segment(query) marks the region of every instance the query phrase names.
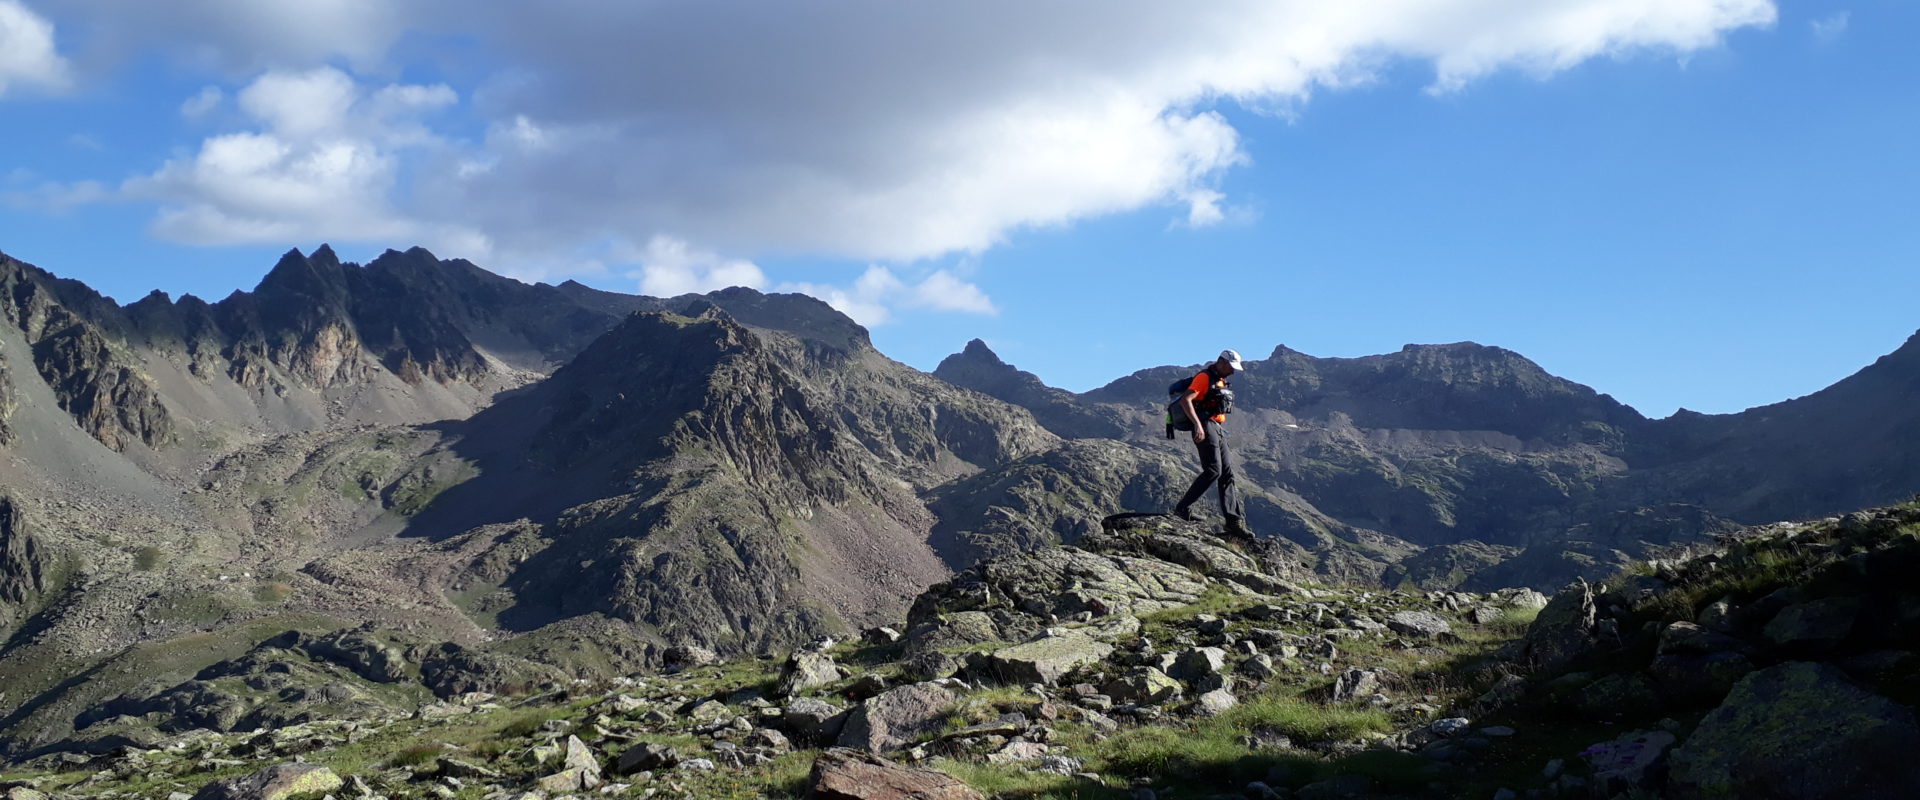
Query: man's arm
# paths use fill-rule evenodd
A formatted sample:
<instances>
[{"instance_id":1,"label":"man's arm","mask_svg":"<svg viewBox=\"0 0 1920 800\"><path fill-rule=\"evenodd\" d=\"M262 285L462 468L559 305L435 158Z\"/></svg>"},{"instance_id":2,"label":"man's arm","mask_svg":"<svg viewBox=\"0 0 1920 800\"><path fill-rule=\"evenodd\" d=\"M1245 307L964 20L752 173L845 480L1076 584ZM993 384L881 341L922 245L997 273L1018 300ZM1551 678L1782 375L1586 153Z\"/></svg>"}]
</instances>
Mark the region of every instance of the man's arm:
<instances>
[{"instance_id":1,"label":"man's arm","mask_svg":"<svg viewBox=\"0 0 1920 800\"><path fill-rule=\"evenodd\" d=\"M1193 401L1198 397L1198 393L1192 390L1187 390L1178 401L1182 411L1186 415L1193 427L1193 438L1196 443L1204 441L1206 436L1204 426L1198 414Z\"/></svg>"}]
</instances>

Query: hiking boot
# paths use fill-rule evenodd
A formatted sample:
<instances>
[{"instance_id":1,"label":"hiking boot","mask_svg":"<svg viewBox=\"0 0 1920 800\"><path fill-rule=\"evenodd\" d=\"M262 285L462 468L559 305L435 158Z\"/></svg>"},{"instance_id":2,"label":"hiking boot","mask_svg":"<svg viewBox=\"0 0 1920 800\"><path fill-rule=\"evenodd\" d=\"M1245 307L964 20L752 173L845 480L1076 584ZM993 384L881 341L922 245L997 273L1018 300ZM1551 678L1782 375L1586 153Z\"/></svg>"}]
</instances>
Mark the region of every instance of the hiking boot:
<instances>
[{"instance_id":1,"label":"hiking boot","mask_svg":"<svg viewBox=\"0 0 1920 800\"><path fill-rule=\"evenodd\" d=\"M1175 508L1171 515L1179 520L1191 522L1196 520L1189 509L1181 508Z\"/></svg>"},{"instance_id":2,"label":"hiking boot","mask_svg":"<svg viewBox=\"0 0 1920 800\"><path fill-rule=\"evenodd\" d=\"M1256 538L1255 534L1247 527L1241 519L1234 518L1226 520L1223 530L1223 537L1251 540Z\"/></svg>"}]
</instances>

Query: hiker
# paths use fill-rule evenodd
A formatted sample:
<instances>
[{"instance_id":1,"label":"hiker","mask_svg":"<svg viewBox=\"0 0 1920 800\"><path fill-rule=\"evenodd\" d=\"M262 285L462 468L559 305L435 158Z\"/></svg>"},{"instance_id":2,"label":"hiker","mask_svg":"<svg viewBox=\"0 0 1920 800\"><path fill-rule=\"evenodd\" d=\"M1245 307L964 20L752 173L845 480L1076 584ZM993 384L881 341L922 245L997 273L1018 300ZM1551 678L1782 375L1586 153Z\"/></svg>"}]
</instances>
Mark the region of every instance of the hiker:
<instances>
[{"instance_id":1,"label":"hiker","mask_svg":"<svg viewBox=\"0 0 1920 800\"><path fill-rule=\"evenodd\" d=\"M1236 350L1223 350L1218 358L1190 379L1182 391L1176 383L1174 398L1170 411L1172 428L1190 431L1201 461L1201 471L1174 510L1175 516L1185 520L1192 520L1190 507L1205 494L1209 486L1217 484L1220 507L1225 520L1224 534L1235 537L1252 538L1253 534L1245 525L1243 507L1236 489L1237 477L1224 429L1232 398L1225 379L1243 369L1242 360Z\"/></svg>"}]
</instances>

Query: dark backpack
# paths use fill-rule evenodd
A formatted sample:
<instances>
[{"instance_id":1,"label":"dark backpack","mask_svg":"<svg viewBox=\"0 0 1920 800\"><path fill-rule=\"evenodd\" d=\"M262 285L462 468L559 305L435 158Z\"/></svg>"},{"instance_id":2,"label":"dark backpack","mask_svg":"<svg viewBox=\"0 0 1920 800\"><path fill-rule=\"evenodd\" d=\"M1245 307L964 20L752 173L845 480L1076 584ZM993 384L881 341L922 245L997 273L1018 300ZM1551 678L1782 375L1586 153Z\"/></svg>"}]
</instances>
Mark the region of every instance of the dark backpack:
<instances>
[{"instance_id":1,"label":"dark backpack","mask_svg":"<svg viewBox=\"0 0 1920 800\"><path fill-rule=\"evenodd\" d=\"M1194 429L1192 422L1178 405L1179 401L1189 389L1193 378L1173 382L1168 389L1169 399L1166 416L1166 437L1173 440L1176 431L1189 432ZM1203 420L1231 412L1232 394L1225 381L1221 380L1195 405L1195 411Z\"/></svg>"}]
</instances>

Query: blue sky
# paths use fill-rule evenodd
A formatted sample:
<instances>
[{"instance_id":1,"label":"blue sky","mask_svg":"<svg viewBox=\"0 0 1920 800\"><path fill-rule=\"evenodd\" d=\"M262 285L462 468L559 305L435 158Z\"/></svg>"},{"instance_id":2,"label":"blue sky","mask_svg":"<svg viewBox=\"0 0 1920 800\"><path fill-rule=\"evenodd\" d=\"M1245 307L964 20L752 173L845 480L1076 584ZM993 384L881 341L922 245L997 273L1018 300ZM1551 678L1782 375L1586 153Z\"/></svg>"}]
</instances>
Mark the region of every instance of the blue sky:
<instances>
[{"instance_id":1,"label":"blue sky","mask_svg":"<svg viewBox=\"0 0 1920 800\"><path fill-rule=\"evenodd\" d=\"M1057 4L1041 19L1014 3L919 12L884 3L841 3L789 19L762 3L649 6L570 0L538 20L435 2L185 0L163 19L130 0L0 1L0 60L0 249L130 302L152 288L215 298L252 285L282 250L328 242L354 260L417 244L526 279L568 279L619 291L701 289L732 283L819 294L870 325L883 352L926 370L974 336L1053 384L1082 391L1147 365L1198 362L1225 345L1262 358L1278 343L1320 356L1359 356L1418 342L1473 341L1507 347L1658 417L1681 407L1722 413L1812 392L1864 366L1920 329L1920 57L1911 51L1920 5L1899 0L1771 5L1763 0L1640 0L1251 4L1171 17L1156 4Z\"/></svg>"}]
</instances>

